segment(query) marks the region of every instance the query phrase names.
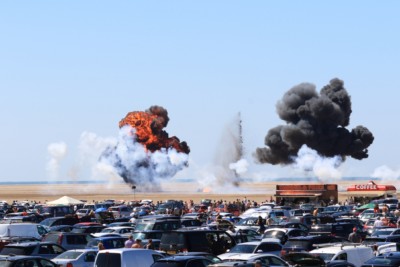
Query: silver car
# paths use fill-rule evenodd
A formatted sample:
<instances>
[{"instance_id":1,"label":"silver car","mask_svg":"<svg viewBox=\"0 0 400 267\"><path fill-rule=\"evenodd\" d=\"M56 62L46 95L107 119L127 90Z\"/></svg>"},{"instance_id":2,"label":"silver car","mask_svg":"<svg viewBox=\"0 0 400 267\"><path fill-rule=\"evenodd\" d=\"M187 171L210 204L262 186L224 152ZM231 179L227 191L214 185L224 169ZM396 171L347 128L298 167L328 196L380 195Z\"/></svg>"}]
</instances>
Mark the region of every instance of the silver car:
<instances>
[{"instance_id":1,"label":"silver car","mask_svg":"<svg viewBox=\"0 0 400 267\"><path fill-rule=\"evenodd\" d=\"M78 249L76 250L69 250L61 254L53 259L51 260L55 263L60 267L74 266L75 267L93 267L94 265L95 258L98 252L97 250L91 249Z\"/></svg>"}]
</instances>

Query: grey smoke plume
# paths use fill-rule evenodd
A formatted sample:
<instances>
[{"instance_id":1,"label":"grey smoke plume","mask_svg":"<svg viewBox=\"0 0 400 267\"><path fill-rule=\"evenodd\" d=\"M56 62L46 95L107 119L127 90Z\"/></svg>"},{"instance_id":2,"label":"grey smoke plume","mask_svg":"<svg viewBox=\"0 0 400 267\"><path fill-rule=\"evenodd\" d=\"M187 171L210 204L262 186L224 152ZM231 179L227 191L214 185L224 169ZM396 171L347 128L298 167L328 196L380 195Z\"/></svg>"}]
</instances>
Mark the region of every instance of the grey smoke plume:
<instances>
[{"instance_id":1,"label":"grey smoke plume","mask_svg":"<svg viewBox=\"0 0 400 267\"><path fill-rule=\"evenodd\" d=\"M225 185L227 184L237 186L240 184L240 175L246 173L248 166L247 160L243 159L244 151L243 145L242 124L241 114L240 113L225 127L215 156L213 174L211 179L202 179L207 180L206 185Z\"/></svg>"},{"instance_id":2,"label":"grey smoke plume","mask_svg":"<svg viewBox=\"0 0 400 267\"><path fill-rule=\"evenodd\" d=\"M336 78L331 80L329 84L322 88L319 95L316 90L315 85L308 83L303 83L294 87L284 94L283 99L277 103L277 113L282 120L286 121L287 125L281 125L274 128L270 129L265 139L265 148L257 148L255 155L256 159L261 163L280 164L289 164L293 163L298 154L299 149L304 145L318 152L319 155L326 157L332 157L339 156L343 162L347 155L360 160L368 157L368 147L372 144L374 137L372 133L364 126L358 126L350 131L345 128L350 123L350 115L352 111L350 97L343 85L343 81Z\"/></svg>"}]
</instances>

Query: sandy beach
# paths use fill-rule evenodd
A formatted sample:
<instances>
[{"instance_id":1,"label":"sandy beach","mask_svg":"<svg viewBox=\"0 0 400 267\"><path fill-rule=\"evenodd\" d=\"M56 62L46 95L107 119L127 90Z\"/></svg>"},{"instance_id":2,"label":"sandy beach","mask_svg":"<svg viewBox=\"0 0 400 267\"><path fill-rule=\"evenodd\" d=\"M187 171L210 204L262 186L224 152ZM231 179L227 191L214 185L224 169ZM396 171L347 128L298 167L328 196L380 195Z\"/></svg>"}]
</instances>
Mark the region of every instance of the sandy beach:
<instances>
[{"instance_id":1,"label":"sandy beach","mask_svg":"<svg viewBox=\"0 0 400 267\"><path fill-rule=\"evenodd\" d=\"M240 187L222 187L202 188L196 183L182 183L172 182L163 184L161 190L157 192L152 192L137 190L133 191L127 184L120 183L116 184L48 184L0 185L0 200L5 200L9 203L15 200L34 200L42 202L54 200L65 195L78 199L85 200L89 202L110 199L130 201L132 200L151 199L154 201L172 199L188 200L192 199L195 203L205 198L214 200L223 199L227 201L246 198L259 202L268 200L274 195L277 182L262 182L242 183ZM354 184L363 184L369 181L344 181L339 183L339 201L343 201L347 197L345 191L348 186ZM301 181L299 182L281 182L278 184L307 184L307 182ZM397 185L393 182L386 182L383 184L392 184Z\"/></svg>"}]
</instances>

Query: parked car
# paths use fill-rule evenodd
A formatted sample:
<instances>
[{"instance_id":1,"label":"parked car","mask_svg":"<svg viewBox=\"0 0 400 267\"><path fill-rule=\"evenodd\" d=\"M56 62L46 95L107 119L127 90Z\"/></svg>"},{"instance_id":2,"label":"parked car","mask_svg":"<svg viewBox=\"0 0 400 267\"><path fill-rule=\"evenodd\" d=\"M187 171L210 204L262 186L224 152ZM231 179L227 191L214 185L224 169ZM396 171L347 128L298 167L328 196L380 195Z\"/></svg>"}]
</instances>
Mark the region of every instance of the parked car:
<instances>
[{"instance_id":1,"label":"parked car","mask_svg":"<svg viewBox=\"0 0 400 267\"><path fill-rule=\"evenodd\" d=\"M236 245L235 240L228 234L224 231L218 230L196 229L198 230L186 229L182 229L178 230L164 233L161 238L160 249L161 250L174 254L178 252L188 251L203 252L208 252L212 254L217 255L224 253L229 249Z\"/></svg>"},{"instance_id":2,"label":"parked car","mask_svg":"<svg viewBox=\"0 0 400 267\"><path fill-rule=\"evenodd\" d=\"M308 252L314 249L313 245L316 244L320 244L331 243L340 242L340 243L344 242L348 242L347 239L339 238L329 235L318 235L314 236L303 236L290 238L283 246L281 253L281 255L284 255L288 253L295 252Z\"/></svg>"},{"instance_id":3,"label":"parked car","mask_svg":"<svg viewBox=\"0 0 400 267\"><path fill-rule=\"evenodd\" d=\"M326 265L325 261L320 257L309 253L303 252L295 252L293 253L289 253L282 256L282 259L289 263L290 265L298 267L325 267Z\"/></svg>"},{"instance_id":4,"label":"parked car","mask_svg":"<svg viewBox=\"0 0 400 267\"><path fill-rule=\"evenodd\" d=\"M39 224L25 223L16 223L12 224L0 224L0 237L12 237L10 236L17 237L15 236L24 237L33 237L39 239L48 232L43 226Z\"/></svg>"},{"instance_id":5,"label":"parked car","mask_svg":"<svg viewBox=\"0 0 400 267\"><path fill-rule=\"evenodd\" d=\"M58 267L93 267L96 255L97 255L98 250L88 249L79 249L77 250L70 250L66 251L63 253L52 259L53 262L57 264Z\"/></svg>"},{"instance_id":6,"label":"parked car","mask_svg":"<svg viewBox=\"0 0 400 267\"><path fill-rule=\"evenodd\" d=\"M204 252L185 252L183 253L178 253L174 255L175 257L184 256L203 256L210 260L213 263L218 263L223 261L218 257L210 253Z\"/></svg>"},{"instance_id":7,"label":"parked car","mask_svg":"<svg viewBox=\"0 0 400 267\"><path fill-rule=\"evenodd\" d=\"M368 260L363 264L362 263L361 267L385 267L400 266L400 252L388 252L372 258Z\"/></svg>"},{"instance_id":8,"label":"parked car","mask_svg":"<svg viewBox=\"0 0 400 267\"><path fill-rule=\"evenodd\" d=\"M105 249L124 248L124 244L127 239L122 237L113 236L109 236L107 237L102 237L94 238L89 241L87 245L87 248L97 248L99 243L102 243Z\"/></svg>"},{"instance_id":9,"label":"parked car","mask_svg":"<svg viewBox=\"0 0 400 267\"><path fill-rule=\"evenodd\" d=\"M307 236L307 231L301 230L302 229L286 228L270 228L266 229L262 237L263 238L274 238L279 239L282 244L285 244L288 239L293 237L302 236Z\"/></svg>"},{"instance_id":10,"label":"parked car","mask_svg":"<svg viewBox=\"0 0 400 267\"><path fill-rule=\"evenodd\" d=\"M230 260L230 257L234 256L238 254L254 254L259 253L257 254L264 253L273 254L279 256L281 251L282 247L279 240L275 239L271 239L268 241L264 241L258 242L260 241L247 242L238 244L231 249L227 252L219 255L219 258L223 260Z\"/></svg>"},{"instance_id":11,"label":"parked car","mask_svg":"<svg viewBox=\"0 0 400 267\"><path fill-rule=\"evenodd\" d=\"M43 237L42 241L52 242L57 244L68 250L75 249L82 249L86 247L88 242L93 238L91 235L82 233L62 232L50 232Z\"/></svg>"},{"instance_id":12,"label":"parked car","mask_svg":"<svg viewBox=\"0 0 400 267\"><path fill-rule=\"evenodd\" d=\"M168 257L159 259L152 264L151 267L184 267L188 266L199 267L206 267L211 264L213 264L211 260L203 256L199 256L187 255L186 256L174 257Z\"/></svg>"},{"instance_id":13,"label":"parked car","mask_svg":"<svg viewBox=\"0 0 400 267\"><path fill-rule=\"evenodd\" d=\"M109 234L116 234L120 235L127 234L132 234L132 233L134 229L133 227L122 226L119 226L115 227L108 227L101 230L101 232L95 233L94 232L93 236L98 237L103 236Z\"/></svg>"},{"instance_id":14,"label":"parked car","mask_svg":"<svg viewBox=\"0 0 400 267\"><path fill-rule=\"evenodd\" d=\"M133 262L135 267L148 267L152 265L155 261L164 257L162 254L156 251L147 249L138 249L122 248L120 249L109 249L99 251L96 257L95 261L94 266L99 267L121 267L132 266Z\"/></svg>"},{"instance_id":15,"label":"parked car","mask_svg":"<svg viewBox=\"0 0 400 267\"><path fill-rule=\"evenodd\" d=\"M39 267L37 266L46 267L59 267L55 263L47 259L42 257L32 256L23 256L19 255L17 256L13 255L15 256L6 256L0 257L0 266L5 267Z\"/></svg>"},{"instance_id":16,"label":"parked car","mask_svg":"<svg viewBox=\"0 0 400 267\"><path fill-rule=\"evenodd\" d=\"M336 245L320 248L310 251L311 254L321 257L326 263L337 260L343 260L358 266L362 265L366 261L375 256L371 247L359 246L345 246L342 244L338 244L340 245Z\"/></svg>"},{"instance_id":17,"label":"parked car","mask_svg":"<svg viewBox=\"0 0 400 267\"><path fill-rule=\"evenodd\" d=\"M26 242L28 243L23 243L11 244L7 245L1 250L0 255L18 255L35 256L39 256L44 258L51 259L64 252L65 250L64 248L56 244L49 242Z\"/></svg>"},{"instance_id":18,"label":"parked car","mask_svg":"<svg viewBox=\"0 0 400 267\"><path fill-rule=\"evenodd\" d=\"M252 263L254 267L254 262L259 261L265 266L272 267L280 266L282 267L286 267L290 266L289 263L285 262L284 260L277 256L272 254L237 254L234 256L230 257L229 261L244 261L248 263Z\"/></svg>"}]
</instances>

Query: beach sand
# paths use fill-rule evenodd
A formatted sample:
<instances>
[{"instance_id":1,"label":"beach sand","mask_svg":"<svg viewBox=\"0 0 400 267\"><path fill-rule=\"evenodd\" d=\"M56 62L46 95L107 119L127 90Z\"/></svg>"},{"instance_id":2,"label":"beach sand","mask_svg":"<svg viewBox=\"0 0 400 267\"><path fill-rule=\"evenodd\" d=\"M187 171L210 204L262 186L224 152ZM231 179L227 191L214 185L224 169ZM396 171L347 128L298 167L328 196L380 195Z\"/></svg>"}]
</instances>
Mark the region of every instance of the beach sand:
<instances>
[{"instance_id":1,"label":"beach sand","mask_svg":"<svg viewBox=\"0 0 400 267\"><path fill-rule=\"evenodd\" d=\"M144 192L139 188L134 191L128 185L123 183L113 184L54 184L40 185L36 184L12 185L0 185L0 200L5 200L9 203L15 200L36 200L42 203L54 200L64 196L69 196L77 199L91 201L101 201L107 199L121 200L128 201L146 199L151 199L155 201L171 199L175 199L187 201L192 199L195 203L199 203L201 199L224 200L230 201L245 198L259 202L269 201L275 193L277 182L262 182L242 183L240 187L222 187L202 188L196 183L185 183L172 182L162 184L162 189L158 192ZM345 191L348 186L354 184L365 184L369 181L344 181L339 183L339 201L344 201L347 197ZM279 184L312 184L309 182L300 181L298 182L279 182ZM384 184L395 184L393 183L385 182Z\"/></svg>"}]
</instances>

